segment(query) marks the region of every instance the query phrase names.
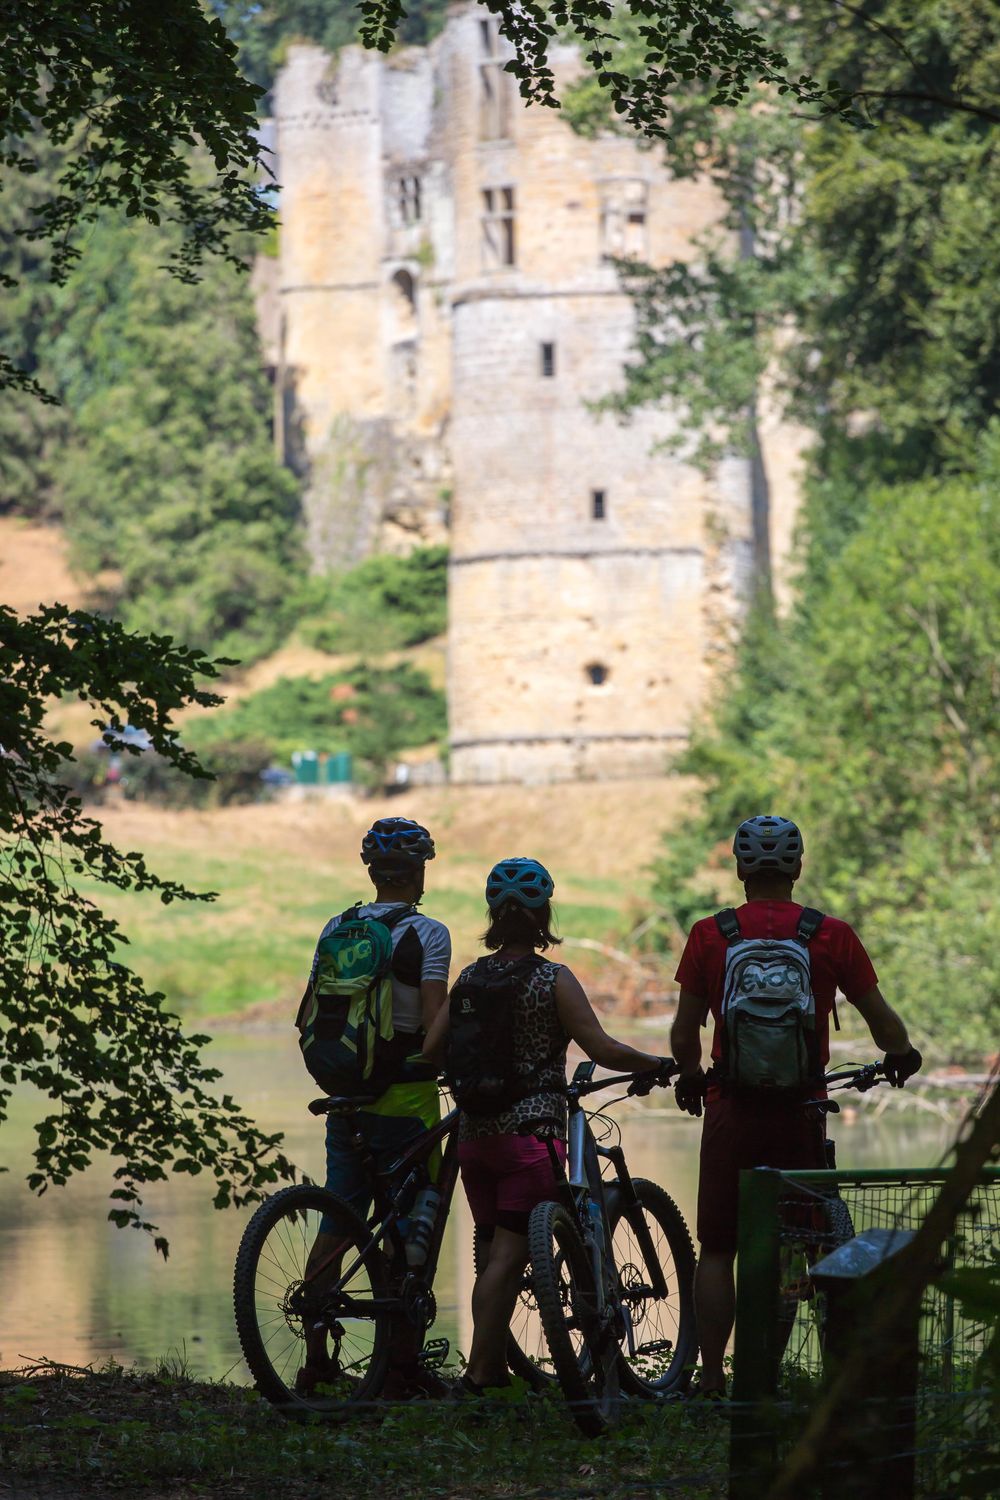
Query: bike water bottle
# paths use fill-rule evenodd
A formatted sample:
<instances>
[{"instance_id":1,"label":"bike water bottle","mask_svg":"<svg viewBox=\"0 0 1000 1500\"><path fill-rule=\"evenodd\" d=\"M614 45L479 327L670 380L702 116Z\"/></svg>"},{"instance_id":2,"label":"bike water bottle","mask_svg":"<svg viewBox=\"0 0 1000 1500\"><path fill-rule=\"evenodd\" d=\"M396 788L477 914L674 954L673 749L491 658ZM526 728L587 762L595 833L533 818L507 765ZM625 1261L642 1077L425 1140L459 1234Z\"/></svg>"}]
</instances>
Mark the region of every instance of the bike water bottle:
<instances>
[{"instance_id":1,"label":"bike water bottle","mask_svg":"<svg viewBox=\"0 0 1000 1500\"><path fill-rule=\"evenodd\" d=\"M426 1260L441 1198L440 1194L435 1187L428 1185L419 1192L409 1215L409 1226L405 1242L405 1255L408 1266L413 1270L423 1266Z\"/></svg>"},{"instance_id":2,"label":"bike water bottle","mask_svg":"<svg viewBox=\"0 0 1000 1500\"><path fill-rule=\"evenodd\" d=\"M587 1206L591 1230L598 1244L603 1243L603 1219L601 1205L593 1198L589 1198Z\"/></svg>"}]
</instances>

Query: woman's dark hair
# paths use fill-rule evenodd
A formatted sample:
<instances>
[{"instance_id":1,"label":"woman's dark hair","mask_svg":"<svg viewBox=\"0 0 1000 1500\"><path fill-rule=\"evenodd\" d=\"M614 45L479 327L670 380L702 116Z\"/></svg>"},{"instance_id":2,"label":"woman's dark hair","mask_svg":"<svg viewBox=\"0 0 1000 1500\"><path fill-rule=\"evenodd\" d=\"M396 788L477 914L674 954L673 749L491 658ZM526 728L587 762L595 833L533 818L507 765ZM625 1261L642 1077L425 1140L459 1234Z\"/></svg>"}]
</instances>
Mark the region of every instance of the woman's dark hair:
<instances>
[{"instance_id":1,"label":"woman's dark hair","mask_svg":"<svg viewBox=\"0 0 1000 1500\"><path fill-rule=\"evenodd\" d=\"M552 930L553 917L550 902L534 909L527 908L515 899L505 900L499 908L488 911L489 924L482 938L485 947L495 952L505 946L522 946L544 950L558 944L561 940Z\"/></svg>"}]
</instances>

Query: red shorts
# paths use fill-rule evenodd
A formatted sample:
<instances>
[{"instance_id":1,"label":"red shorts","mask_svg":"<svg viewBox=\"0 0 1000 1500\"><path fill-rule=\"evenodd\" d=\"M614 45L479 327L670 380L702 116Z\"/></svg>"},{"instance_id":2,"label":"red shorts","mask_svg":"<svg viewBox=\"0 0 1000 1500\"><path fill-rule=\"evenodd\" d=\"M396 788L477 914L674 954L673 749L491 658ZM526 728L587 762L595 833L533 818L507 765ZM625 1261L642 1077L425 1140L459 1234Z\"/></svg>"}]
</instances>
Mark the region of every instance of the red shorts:
<instances>
[{"instance_id":1,"label":"red shorts","mask_svg":"<svg viewBox=\"0 0 1000 1500\"><path fill-rule=\"evenodd\" d=\"M556 1182L547 1144L531 1136L498 1134L458 1144L458 1157L463 1184L477 1229L490 1235L497 1226L526 1235L530 1212L537 1204L553 1198ZM560 1160L565 1162L566 1144L558 1140L553 1143Z\"/></svg>"},{"instance_id":2,"label":"red shorts","mask_svg":"<svg viewBox=\"0 0 1000 1500\"><path fill-rule=\"evenodd\" d=\"M825 1132L822 1121L810 1118L800 1105L719 1098L707 1102L702 1135L696 1234L702 1247L710 1251L735 1252L737 1245L739 1175L742 1169L763 1166L792 1170L826 1167Z\"/></svg>"}]
</instances>

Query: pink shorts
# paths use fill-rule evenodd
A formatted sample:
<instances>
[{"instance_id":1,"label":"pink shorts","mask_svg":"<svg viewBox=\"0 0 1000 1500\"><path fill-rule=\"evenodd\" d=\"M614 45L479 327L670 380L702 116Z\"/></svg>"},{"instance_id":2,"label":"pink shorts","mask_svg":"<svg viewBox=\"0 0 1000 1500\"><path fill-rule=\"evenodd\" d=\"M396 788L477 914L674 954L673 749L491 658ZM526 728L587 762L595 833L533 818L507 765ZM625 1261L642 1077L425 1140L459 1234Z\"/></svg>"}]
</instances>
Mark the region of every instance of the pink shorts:
<instances>
[{"instance_id":1,"label":"pink shorts","mask_svg":"<svg viewBox=\"0 0 1000 1500\"><path fill-rule=\"evenodd\" d=\"M458 1156L462 1180L477 1229L489 1235L498 1227L526 1235L531 1210L539 1203L555 1197L556 1179L546 1143L530 1136L499 1134L459 1143ZM554 1144L561 1163L565 1161L566 1144L558 1139Z\"/></svg>"}]
</instances>

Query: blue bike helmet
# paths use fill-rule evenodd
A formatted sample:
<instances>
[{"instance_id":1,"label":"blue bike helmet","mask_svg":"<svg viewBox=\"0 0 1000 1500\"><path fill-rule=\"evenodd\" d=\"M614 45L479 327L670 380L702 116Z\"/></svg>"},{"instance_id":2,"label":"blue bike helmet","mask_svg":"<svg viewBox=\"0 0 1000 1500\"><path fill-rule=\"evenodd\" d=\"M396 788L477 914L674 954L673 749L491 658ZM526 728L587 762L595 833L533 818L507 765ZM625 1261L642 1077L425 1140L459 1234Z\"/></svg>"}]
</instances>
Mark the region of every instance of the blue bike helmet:
<instances>
[{"instance_id":1,"label":"blue bike helmet","mask_svg":"<svg viewBox=\"0 0 1000 1500\"><path fill-rule=\"evenodd\" d=\"M410 819L401 816L378 819L364 836L360 856L364 864L374 869L399 869L421 865L435 857L434 843L427 829Z\"/></svg>"},{"instance_id":2,"label":"blue bike helmet","mask_svg":"<svg viewBox=\"0 0 1000 1500\"><path fill-rule=\"evenodd\" d=\"M542 864L531 858L519 857L499 861L488 874L486 886L486 899L489 910L497 910L506 900L512 900L529 909L536 909L545 905L553 895L554 885L552 877Z\"/></svg>"}]
</instances>

